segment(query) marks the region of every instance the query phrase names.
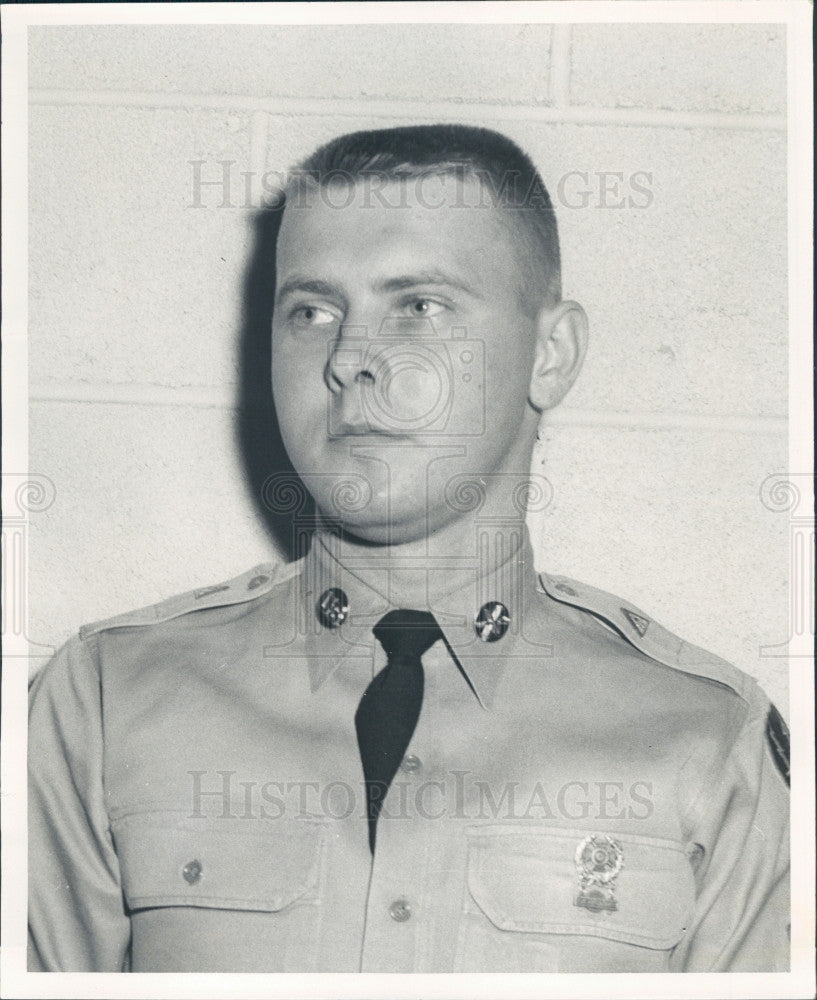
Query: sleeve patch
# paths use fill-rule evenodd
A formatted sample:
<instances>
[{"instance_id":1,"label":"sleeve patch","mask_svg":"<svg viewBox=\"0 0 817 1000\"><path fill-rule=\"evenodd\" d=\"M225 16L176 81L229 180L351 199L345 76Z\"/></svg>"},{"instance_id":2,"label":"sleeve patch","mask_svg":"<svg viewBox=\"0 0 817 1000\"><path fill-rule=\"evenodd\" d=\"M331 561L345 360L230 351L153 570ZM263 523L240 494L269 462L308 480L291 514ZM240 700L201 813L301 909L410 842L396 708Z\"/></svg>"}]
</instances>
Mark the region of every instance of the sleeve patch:
<instances>
[{"instance_id":1,"label":"sleeve patch","mask_svg":"<svg viewBox=\"0 0 817 1000\"><path fill-rule=\"evenodd\" d=\"M784 721L776 707L772 705L767 716L766 733L769 746L776 766L788 786L790 785L790 748L789 731Z\"/></svg>"}]
</instances>

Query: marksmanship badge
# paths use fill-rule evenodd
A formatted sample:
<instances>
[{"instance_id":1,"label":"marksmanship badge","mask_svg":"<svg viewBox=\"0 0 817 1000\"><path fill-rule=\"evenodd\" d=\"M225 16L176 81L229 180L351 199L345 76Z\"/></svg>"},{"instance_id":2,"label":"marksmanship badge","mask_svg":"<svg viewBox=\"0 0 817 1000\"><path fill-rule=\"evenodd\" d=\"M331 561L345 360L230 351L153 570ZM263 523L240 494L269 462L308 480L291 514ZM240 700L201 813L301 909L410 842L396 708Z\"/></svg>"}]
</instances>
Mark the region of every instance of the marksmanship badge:
<instances>
[{"instance_id":1,"label":"marksmanship badge","mask_svg":"<svg viewBox=\"0 0 817 1000\"><path fill-rule=\"evenodd\" d=\"M617 910L617 904L614 896L615 880L624 866L623 853L620 845L609 835L595 834L587 837L579 843L575 855L575 861L579 877L579 892L574 901L574 905L596 912Z\"/></svg>"}]
</instances>

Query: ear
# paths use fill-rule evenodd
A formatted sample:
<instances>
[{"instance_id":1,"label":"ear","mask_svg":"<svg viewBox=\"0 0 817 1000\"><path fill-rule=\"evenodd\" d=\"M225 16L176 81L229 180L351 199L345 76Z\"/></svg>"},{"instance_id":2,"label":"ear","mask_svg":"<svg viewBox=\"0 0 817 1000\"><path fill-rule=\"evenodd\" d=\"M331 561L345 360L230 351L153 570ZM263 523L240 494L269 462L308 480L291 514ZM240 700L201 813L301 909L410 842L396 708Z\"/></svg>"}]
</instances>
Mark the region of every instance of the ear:
<instances>
[{"instance_id":1,"label":"ear","mask_svg":"<svg viewBox=\"0 0 817 1000\"><path fill-rule=\"evenodd\" d=\"M536 343L533 369L529 391L529 402L539 411L554 407L562 400L578 376L585 356L588 340L588 320L583 308L575 301L564 301L553 307L542 307L536 318Z\"/></svg>"}]
</instances>

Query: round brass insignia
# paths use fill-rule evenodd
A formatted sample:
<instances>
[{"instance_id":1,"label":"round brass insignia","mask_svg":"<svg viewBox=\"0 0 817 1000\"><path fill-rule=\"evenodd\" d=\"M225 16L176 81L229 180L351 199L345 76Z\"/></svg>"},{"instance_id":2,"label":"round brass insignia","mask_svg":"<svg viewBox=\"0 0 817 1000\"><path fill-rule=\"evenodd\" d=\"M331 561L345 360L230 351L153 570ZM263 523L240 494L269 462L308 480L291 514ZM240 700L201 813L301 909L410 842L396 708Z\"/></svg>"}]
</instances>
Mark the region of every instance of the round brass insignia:
<instances>
[{"instance_id":1,"label":"round brass insignia","mask_svg":"<svg viewBox=\"0 0 817 1000\"><path fill-rule=\"evenodd\" d=\"M333 629L338 627L348 618L349 608L348 596L341 588L333 587L324 591L319 600L316 609L320 621L327 629Z\"/></svg>"},{"instance_id":2,"label":"round brass insignia","mask_svg":"<svg viewBox=\"0 0 817 1000\"><path fill-rule=\"evenodd\" d=\"M502 638L507 632L510 622L510 613L503 603L492 601L482 606L475 620L474 625L477 636L484 642L495 642Z\"/></svg>"}]
</instances>

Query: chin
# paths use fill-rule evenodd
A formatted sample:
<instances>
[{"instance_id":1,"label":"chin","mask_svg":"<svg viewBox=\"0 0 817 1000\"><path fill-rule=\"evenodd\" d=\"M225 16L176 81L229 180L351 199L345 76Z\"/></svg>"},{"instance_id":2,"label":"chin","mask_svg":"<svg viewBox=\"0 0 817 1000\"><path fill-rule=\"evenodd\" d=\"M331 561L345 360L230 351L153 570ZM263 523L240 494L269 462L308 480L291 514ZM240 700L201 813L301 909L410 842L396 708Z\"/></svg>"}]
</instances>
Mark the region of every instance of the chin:
<instances>
[{"instance_id":1,"label":"chin","mask_svg":"<svg viewBox=\"0 0 817 1000\"><path fill-rule=\"evenodd\" d=\"M401 510L389 509L373 510L371 505L358 516L347 516L340 520L335 513L332 517L324 513L326 520L343 531L348 536L373 545L396 545L409 543L429 537L445 523L446 517L431 517L425 507Z\"/></svg>"}]
</instances>

